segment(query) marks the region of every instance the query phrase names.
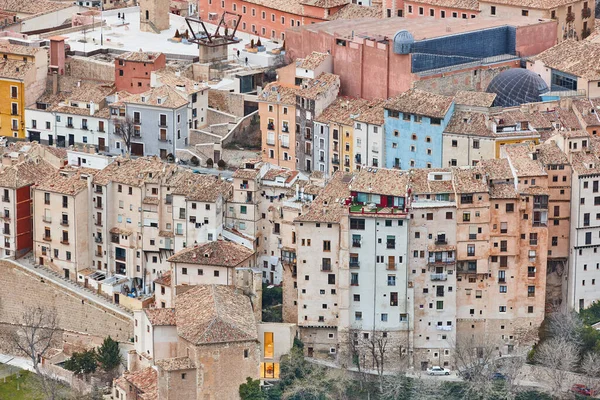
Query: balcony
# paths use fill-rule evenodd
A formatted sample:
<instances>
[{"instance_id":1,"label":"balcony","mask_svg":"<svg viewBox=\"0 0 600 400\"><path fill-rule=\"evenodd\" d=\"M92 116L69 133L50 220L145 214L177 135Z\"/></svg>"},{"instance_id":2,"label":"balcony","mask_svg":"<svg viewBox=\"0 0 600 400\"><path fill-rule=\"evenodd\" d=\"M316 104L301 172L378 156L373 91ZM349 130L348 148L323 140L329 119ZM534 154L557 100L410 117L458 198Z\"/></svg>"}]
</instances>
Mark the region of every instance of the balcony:
<instances>
[{"instance_id":1,"label":"balcony","mask_svg":"<svg viewBox=\"0 0 600 400\"><path fill-rule=\"evenodd\" d=\"M95 237L94 239L95 243L101 243L103 242L103 238L101 237Z\"/></svg>"},{"instance_id":2,"label":"balcony","mask_svg":"<svg viewBox=\"0 0 600 400\"><path fill-rule=\"evenodd\" d=\"M159 136L158 141L162 142L166 142L168 141L167 137L163 136Z\"/></svg>"},{"instance_id":3,"label":"balcony","mask_svg":"<svg viewBox=\"0 0 600 400\"><path fill-rule=\"evenodd\" d=\"M331 265L329 264L324 264L322 265L321 266L321 271L330 272L331 270Z\"/></svg>"},{"instance_id":4,"label":"balcony","mask_svg":"<svg viewBox=\"0 0 600 400\"><path fill-rule=\"evenodd\" d=\"M69 221L67 220L61 220L60 225L63 226L68 227L69 225Z\"/></svg>"},{"instance_id":5,"label":"balcony","mask_svg":"<svg viewBox=\"0 0 600 400\"><path fill-rule=\"evenodd\" d=\"M312 156L312 150L310 149L306 149L305 151L305 155L308 156Z\"/></svg>"},{"instance_id":6,"label":"balcony","mask_svg":"<svg viewBox=\"0 0 600 400\"><path fill-rule=\"evenodd\" d=\"M72 128L75 126L71 123L67 123L66 126L68 128Z\"/></svg>"},{"instance_id":7,"label":"balcony","mask_svg":"<svg viewBox=\"0 0 600 400\"><path fill-rule=\"evenodd\" d=\"M353 240L352 243L352 247L359 248L361 247L361 241L359 240Z\"/></svg>"},{"instance_id":8,"label":"balcony","mask_svg":"<svg viewBox=\"0 0 600 400\"><path fill-rule=\"evenodd\" d=\"M266 142L268 146L269 145L273 146L275 145L275 141L276 140L272 139L267 138Z\"/></svg>"},{"instance_id":9,"label":"balcony","mask_svg":"<svg viewBox=\"0 0 600 400\"><path fill-rule=\"evenodd\" d=\"M483 273L482 271L478 269L476 264L474 265L466 262L462 262L457 264L457 273L463 273L472 274Z\"/></svg>"},{"instance_id":10,"label":"balcony","mask_svg":"<svg viewBox=\"0 0 600 400\"><path fill-rule=\"evenodd\" d=\"M69 241L67 238L66 240L64 239L59 242L64 245L69 245Z\"/></svg>"},{"instance_id":11,"label":"balcony","mask_svg":"<svg viewBox=\"0 0 600 400\"><path fill-rule=\"evenodd\" d=\"M4 202L8 202L6 203L10 202L10 200L8 196L2 196L2 201Z\"/></svg>"},{"instance_id":12,"label":"balcony","mask_svg":"<svg viewBox=\"0 0 600 400\"><path fill-rule=\"evenodd\" d=\"M44 236L43 239L45 241L50 241L52 240L51 237L52 236Z\"/></svg>"},{"instance_id":13,"label":"balcony","mask_svg":"<svg viewBox=\"0 0 600 400\"><path fill-rule=\"evenodd\" d=\"M360 263L357 259L356 261L350 261L349 263L349 267L353 269L359 268L360 267Z\"/></svg>"},{"instance_id":14,"label":"balcony","mask_svg":"<svg viewBox=\"0 0 600 400\"><path fill-rule=\"evenodd\" d=\"M126 261L126 256L124 255L115 255L115 259L119 261Z\"/></svg>"},{"instance_id":15,"label":"balcony","mask_svg":"<svg viewBox=\"0 0 600 400\"><path fill-rule=\"evenodd\" d=\"M435 241L435 245L447 245L448 240L444 237L438 237Z\"/></svg>"},{"instance_id":16,"label":"balcony","mask_svg":"<svg viewBox=\"0 0 600 400\"><path fill-rule=\"evenodd\" d=\"M346 167L350 167L350 162L349 160L345 160L344 165Z\"/></svg>"},{"instance_id":17,"label":"balcony","mask_svg":"<svg viewBox=\"0 0 600 400\"><path fill-rule=\"evenodd\" d=\"M433 281L446 281L447 279L447 274L445 273L434 273L430 274L430 279Z\"/></svg>"},{"instance_id":18,"label":"balcony","mask_svg":"<svg viewBox=\"0 0 600 400\"><path fill-rule=\"evenodd\" d=\"M103 257L103 254L100 252L97 251L94 253L96 257Z\"/></svg>"},{"instance_id":19,"label":"balcony","mask_svg":"<svg viewBox=\"0 0 600 400\"><path fill-rule=\"evenodd\" d=\"M585 19L590 17L592 13L591 10L591 8L587 7L588 8L583 8L581 12L582 18Z\"/></svg>"},{"instance_id":20,"label":"balcony","mask_svg":"<svg viewBox=\"0 0 600 400\"><path fill-rule=\"evenodd\" d=\"M445 265L454 264L457 260L453 257L429 257L428 262L428 264L433 265Z\"/></svg>"},{"instance_id":21,"label":"balcony","mask_svg":"<svg viewBox=\"0 0 600 400\"><path fill-rule=\"evenodd\" d=\"M498 279L498 283L506 283L506 278L504 277L499 277Z\"/></svg>"},{"instance_id":22,"label":"balcony","mask_svg":"<svg viewBox=\"0 0 600 400\"><path fill-rule=\"evenodd\" d=\"M289 127L287 125L283 125L282 128L282 132L285 133L289 133Z\"/></svg>"},{"instance_id":23,"label":"balcony","mask_svg":"<svg viewBox=\"0 0 600 400\"><path fill-rule=\"evenodd\" d=\"M137 118L139 119L135 119L134 117L133 124L137 125L141 125L141 119Z\"/></svg>"},{"instance_id":24,"label":"balcony","mask_svg":"<svg viewBox=\"0 0 600 400\"><path fill-rule=\"evenodd\" d=\"M95 206L96 209L100 209L101 211L103 209L103 205L102 202L97 202Z\"/></svg>"},{"instance_id":25,"label":"balcony","mask_svg":"<svg viewBox=\"0 0 600 400\"><path fill-rule=\"evenodd\" d=\"M389 249L395 249L395 242L388 241L386 244L386 248Z\"/></svg>"},{"instance_id":26,"label":"balcony","mask_svg":"<svg viewBox=\"0 0 600 400\"><path fill-rule=\"evenodd\" d=\"M305 133L304 137L306 141L307 140L312 140L312 135L309 133Z\"/></svg>"},{"instance_id":27,"label":"balcony","mask_svg":"<svg viewBox=\"0 0 600 400\"><path fill-rule=\"evenodd\" d=\"M159 121L158 126L161 128L167 128L167 124L166 121Z\"/></svg>"},{"instance_id":28,"label":"balcony","mask_svg":"<svg viewBox=\"0 0 600 400\"><path fill-rule=\"evenodd\" d=\"M332 159L332 164L334 165L338 165L340 164L340 160L338 159L334 159L336 158Z\"/></svg>"},{"instance_id":29,"label":"balcony","mask_svg":"<svg viewBox=\"0 0 600 400\"><path fill-rule=\"evenodd\" d=\"M569 23L573 22L575 19L575 13L573 12L568 12L566 18L566 22Z\"/></svg>"},{"instance_id":30,"label":"balcony","mask_svg":"<svg viewBox=\"0 0 600 400\"><path fill-rule=\"evenodd\" d=\"M270 130L272 130L273 132L274 128L274 124L272 123L268 123L267 125L267 129Z\"/></svg>"},{"instance_id":31,"label":"balcony","mask_svg":"<svg viewBox=\"0 0 600 400\"><path fill-rule=\"evenodd\" d=\"M51 223L52 221L52 220L51 216L45 216L47 215L43 216L42 221L43 219L43 222L47 223Z\"/></svg>"},{"instance_id":32,"label":"balcony","mask_svg":"<svg viewBox=\"0 0 600 400\"><path fill-rule=\"evenodd\" d=\"M528 297L535 297L535 292L528 292Z\"/></svg>"},{"instance_id":33,"label":"balcony","mask_svg":"<svg viewBox=\"0 0 600 400\"><path fill-rule=\"evenodd\" d=\"M81 127L82 130L88 130L88 126L86 124L82 124Z\"/></svg>"},{"instance_id":34,"label":"balcony","mask_svg":"<svg viewBox=\"0 0 600 400\"><path fill-rule=\"evenodd\" d=\"M103 225L102 221L96 221L95 224L95 226L102 227Z\"/></svg>"}]
</instances>

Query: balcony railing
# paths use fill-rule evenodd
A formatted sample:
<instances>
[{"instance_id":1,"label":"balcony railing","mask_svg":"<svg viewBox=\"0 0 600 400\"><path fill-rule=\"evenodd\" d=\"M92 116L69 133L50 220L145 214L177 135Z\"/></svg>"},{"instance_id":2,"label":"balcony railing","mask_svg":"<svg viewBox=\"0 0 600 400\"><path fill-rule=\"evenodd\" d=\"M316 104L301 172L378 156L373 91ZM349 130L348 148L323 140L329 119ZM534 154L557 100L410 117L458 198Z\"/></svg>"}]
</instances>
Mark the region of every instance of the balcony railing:
<instances>
[{"instance_id":1,"label":"balcony railing","mask_svg":"<svg viewBox=\"0 0 600 400\"><path fill-rule=\"evenodd\" d=\"M433 281L446 281L447 279L447 274L445 273L432 273L434 274L430 274L430 279Z\"/></svg>"},{"instance_id":2,"label":"balcony railing","mask_svg":"<svg viewBox=\"0 0 600 400\"><path fill-rule=\"evenodd\" d=\"M359 240L355 241L354 239L352 242L352 247L359 248L361 247L361 241Z\"/></svg>"},{"instance_id":3,"label":"balcony railing","mask_svg":"<svg viewBox=\"0 0 600 400\"><path fill-rule=\"evenodd\" d=\"M10 202L10 200L8 196L2 196L2 201L5 202Z\"/></svg>"},{"instance_id":4,"label":"balcony railing","mask_svg":"<svg viewBox=\"0 0 600 400\"><path fill-rule=\"evenodd\" d=\"M96 257L101 257L104 255L100 252L96 251L95 254Z\"/></svg>"},{"instance_id":5,"label":"balcony railing","mask_svg":"<svg viewBox=\"0 0 600 400\"><path fill-rule=\"evenodd\" d=\"M325 264L321 265L321 271L331 271L331 265L329 264Z\"/></svg>"},{"instance_id":6,"label":"balcony railing","mask_svg":"<svg viewBox=\"0 0 600 400\"><path fill-rule=\"evenodd\" d=\"M69 226L69 221L67 220L61 220L61 221L60 225L65 226Z\"/></svg>"},{"instance_id":7,"label":"balcony railing","mask_svg":"<svg viewBox=\"0 0 600 400\"><path fill-rule=\"evenodd\" d=\"M266 141L267 145L275 145L275 140L273 139L267 139Z\"/></svg>"},{"instance_id":8,"label":"balcony railing","mask_svg":"<svg viewBox=\"0 0 600 400\"><path fill-rule=\"evenodd\" d=\"M49 216L43 216L43 219L42 217L43 222L47 223L51 223L52 222L52 218Z\"/></svg>"},{"instance_id":9,"label":"balcony railing","mask_svg":"<svg viewBox=\"0 0 600 400\"><path fill-rule=\"evenodd\" d=\"M69 245L69 241L67 238L66 240L64 239L60 241L60 243L65 245Z\"/></svg>"},{"instance_id":10,"label":"balcony railing","mask_svg":"<svg viewBox=\"0 0 600 400\"><path fill-rule=\"evenodd\" d=\"M122 255L115 255L115 259L119 261L126 261L126 256Z\"/></svg>"},{"instance_id":11,"label":"balcony railing","mask_svg":"<svg viewBox=\"0 0 600 400\"><path fill-rule=\"evenodd\" d=\"M446 238L442 238L438 237L435 241L435 245L445 245L447 244L447 240Z\"/></svg>"},{"instance_id":12,"label":"balcony railing","mask_svg":"<svg viewBox=\"0 0 600 400\"><path fill-rule=\"evenodd\" d=\"M587 7L588 8L583 8L581 12L582 18L589 18L591 15L591 8Z\"/></svg>"},{"instance_id":13,"label":"balcony railing","mask_svg":"<svg viewBox=\"0 0 600 400\"><path fill-rule=\"evenodd\" d=\"M44 236L43 239L45 241L50 241L52 240L51 237L52 236Z\"/></svg>"},{"instance_id":14,"label":"balcony railing","mask_svg":"<svg viewBox=\"0 0 600 400\"><path fill-rule=\"evenodd\" d=\"M350 261L349 264L350 268L359 268L360 266L360 262L358 261Z\"/></svg>"},{"instance_id":15,"label":"balcony railing","mask_svg":"<svg viewBox=\"0 0 600 400\"><path fill-rule=\"evenodd\" d=\"M386 244L386 248L389 249L395 249L395 242L387 242Z\"/></svg>"},{"instance_id":16,"label":"balcony railing","mask_svg":"<svg viewBox=\"0 0 600 400\"><path fill-rule=\"evenodd\" d=\"M428 259L428 263L431 264L452 264L456 261L454 257L448 258L447 257L443 258L437 258L431 257Z\"/></svg>"},{"instance_id":17,"label":"balcony railing","mask_svg":"<svg viewBox=\"0 0 600 400\"><path fill-rule=\"evenodd\" d=\"M332 164L337 165L339 165L340 161L339 159L334 159L336 158L332 159Z\"/></svg>"},{"instance_id":18,"label":"balcony railing","mask_svg":"<svg viewBox=\"0 0 600 400\"><path fill-rule=\"evenodd\" d=\"M96 243L101 243L103 242L103 238L101 237L95 237L94 240Z\"/></svg>"},{"instance_id":19,"label":"balcony railing","mask_svg":"<svg viewBox=\"0 0 600 400\"><path fill-rule=\"evenodd\" d=\"M270 123L268 124L267 125L267 129L270 130L274 130L274 124Z\"/></svg>"},{"instance_id":20,"label":"balcony railing","mask_svg":"<svg viewBox=\"0 0 600 400\"><path fill-rule=\"evenodd\" d=\"M567 13L566 20L567 23L570 23L574 21L575 19L575 13L573 12L569 12L571 13Z\"/></svg>"}]
</instances>

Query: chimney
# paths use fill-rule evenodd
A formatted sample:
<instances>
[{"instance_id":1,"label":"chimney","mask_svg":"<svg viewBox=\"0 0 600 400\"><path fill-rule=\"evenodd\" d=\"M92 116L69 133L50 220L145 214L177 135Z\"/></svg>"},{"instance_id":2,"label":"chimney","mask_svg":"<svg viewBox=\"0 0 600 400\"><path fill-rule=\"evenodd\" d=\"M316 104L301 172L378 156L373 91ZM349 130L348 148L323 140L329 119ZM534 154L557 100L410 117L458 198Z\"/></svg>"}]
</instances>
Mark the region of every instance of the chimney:
<instances>
[{"instance_id":1,"label":"chimney","mask_svg":"<svg viewBox=\"0 0 600 400\"><path fill-rule=\"evenodd\" d=\"M58 75L57 71L54 71L52 77L52 89L53 95L56 95L58 92Z\"/></svg>"},{"instance_id":2,"label":"chimney","mask_svg":"<svg viewBox=\"0 0 600 400\"><path fill-rule=\"evenodd\" d=\"M94 102L92 102L94 101L90 102L90 116L93 116L94 115L96 110L96 106Z\"/></svg>"},{"instance_id":3,"label":"chimney","mask_svg":"<svg viewBox=\"0 0 600 400\"><path fill-rule=\"evenodd\" d=\"M77 83L77 87L81 87L81 80L78 80Z\"/></svg>"}]
</instances>

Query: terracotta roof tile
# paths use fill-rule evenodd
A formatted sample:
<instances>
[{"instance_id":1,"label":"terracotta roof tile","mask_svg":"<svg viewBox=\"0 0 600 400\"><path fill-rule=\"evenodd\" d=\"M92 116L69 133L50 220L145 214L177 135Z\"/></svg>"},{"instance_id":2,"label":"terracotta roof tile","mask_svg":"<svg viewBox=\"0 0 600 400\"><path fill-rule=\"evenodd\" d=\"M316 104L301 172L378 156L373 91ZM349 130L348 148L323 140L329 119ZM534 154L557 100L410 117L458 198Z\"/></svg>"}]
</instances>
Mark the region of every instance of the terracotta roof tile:
<instances>
[{"instance_id":1,"label":"terracotta roof tile","mask_svg":"<svg viewBox=\"0 0 600 400\"><path fill-rule=\"evenodd\" d=\"M553 9L565 5L574 3L573 0L494 0L489 2L493 4L502 4L522 8L550 9ZM481 2L487 2L484 0L478 0Z\"/></svg>"},{"instance_id":2,"label":"terracotta roof tile","mask_svg":"<svg viewBox=\"0 0 600 400\"><path fill-rule=\"evenodd\" d=\"M416 89L411 89L393 98L389 99L386 103L385 108L401 112L427 116L437 118L444 118L450 107L453 101L453 98Z\"/></svg>"},{"instance_id":3,"label":"terracotta roof tile","mask_svg":"<svg viewBox=\"0 0 600 400\"><path fill-rule=\"evenodd\" d=\"M600 80L600 72L596 60L600 59L600 44L587 41L577 41L569 39L562 42L548 49L529 59L531 62L540 61L544 64L546 68L551 68L566 73L590 80Z\"/></svg>"},{"instance_id":4,"label":"terracotta roof tile","mask_svg":"<svg viewBox=\"0 0 600 400\"><path fill-rule=\"evenodd\" d=\"M156 59L163 53L157 52L132 51L130 52L124 53L116 56L115 59L118 59L128 61L132 61L148 63L155 63Z\"/></svg>"},{"instance_id":5,"label":"terracotta roof tile","mask_svg":"<svg viewBox=\"0 0 600 400\"><path fill-rule=\"evenodd\" d=\"M181 195L185 196L187 200L191 201L208 202L215 202L221 195L225 200L230 197L232 189L232 184L216 176L210 175L195 174L190 171L187 170L178 172L170 183L173 195Z\"/></svg>"},{"instance_id":6,"label":"terracotta roof tile","mask_svg":"<svg viewBox=\"0 0 600 400\"><path fill-rule=\"evenodd\" d=\"M14 189L46 181L49 177L55 175L57 170L54 167L44 160L29 159L14 165L0 165L0 187L5 188L10 188Z\"/></svg>"},{"instance_id":7,"label":"terracotta roof tile","mask_svg":"<svg viewBox=\"0 0 600 400\"><path fill-rule=\"evenodd\" d=\"M298 90L297 88L283 86L277 82L271 82L264 87L262 91L258 96L258 101L263 102L274 103L278 103L290 105L296 105L296 94Z\"/></svg>"},{"instance_id":8,"label":"terracotta roof tile","mask_svg":"<svg viewBox=\"0 0 600 400\"><path fill-rule=\"evenodd\" d=\"M66 2L43 0L38 0L34 1L28 0L5 0L2 4L2 9L6 11L10 11L25 14L32 14L34 15L47 13L53 11L70 7L74 4L71 2Z\"/></svg>"},{"instance_id":9,"label":"terracotta roof tile","mask_svg":"<svg viewBox=\"0 0 600 400\"><path fill-rule=\"evenodd\" d=\"M531 155L532 149L528 143L521 143L523 144L505 145L504 148L506 154L518 177L541 176L547 175L539 160L534 160Z\"/></svg>"},{"instance_id":10,"label":"terracotta roof tile","mask_svg":"<svg viewBox=\"0 0 600 400\"><path fill-rule=\"evenodd\" d=\"M477 166L475 167L460 167L452 169L453 175L453 180L455 191L458 193L486 193L490 190L485 179L485 169L481 166Z\"/></svg>"},{"instance_id":11,"label":"terracotta roof tile","mask_svg":"<svg viewBox=\"0 0 600 400\"><path fill-rule=\"evenodd\" d=\"M132 94L124 98L119 100L119 103L145 105L164 108L177 109L186 106L188 102L187 94L177 90L168 85L164 85L159 87L153 88L145 92L138 94Z\"/></svg>"},{"instance_id":12,"label":"terracotta roof tile","mask_svg":"<svg viewBox=\"0 0 600 400\"><path fill-rule=\"evenodd\" d=\"M313 70L322 64L330 55L327 53L322 53L314 51L313 52L303 59L302 58L298 67L304 69Z\"/></svg>"},{"instance_id":13,"label":"terracotta roof tile","mask_svg":"<svg viewBox=\"0 0 600 400\"><path fill-rule=\"evenodd\" d=\"M406 197L409 179L409 175L407 171L401 171L396 169L372 168L363 168L356 173L349 186L350 191L402 197Z\"/></svg>"},{"instance_id":14,"label":"terracotta roof tile","mask_svg":"<svg viewBox=\"0 0 600 400\"><path fill-rule=\"evenodd\" d=\"M592 99L573 99L573 106L581 115L583 120L587 126L596 126L600 125L600 117L598 114L600 111L600 98L596 98Z\"/></svg>"},{"instance_id":15,"label":"terracotta roof tile","mask_svg":"<svg viewBox=\"0 0 600 400\"><path fill-rule=\"evenodd\" d=\"M501 183L495 184L490 186L490 198L498 199L502 199L515 198L518 196L516 189L512 183Z\"/></svg>"},{"instance_id":16,"label":"terracotta roof tile","mask_svg":"<svg viewBox=\"0 0 600 400\"><path fill-rule=\"evenodd\" d=\"M63 173L57 172L37 183L34 188L35 190L58 193L68 195L75 195L87 189L88 188L87 177L86 175L92 175L98 172L96 170L83 169L67 175Z\"/></svg>"},{"instance_id":17,"label":"terracotta roof tile","mask_svg":"<svg viewBox=\"0 0 600 400\"><path fill-rule=\"evenodd\" d=\"M176 314L178 335L196 345L242 341L257 341L256 323L250 298L232 286L218 285L199 285L176 297Z\"/></svg>"},{"instance_id":18,"label":"terracotta roof tile","mask_svg":"<svg viewBox=\"0 0 600 400\"><path fill-rule=\"evenodd\" d=\"M340 86L340 81L339 76L329 73L322 73L317 78L309 80L302 84L302 86L295 95L310 99L317 100L323 95L332 91L337 91Z\"/></svg>"},{"instance_id":19,"label":"terracotta roof tile","mask_svg":"<svg viewBox=\"0 0 600 400\"><path fill-rule=\"evenodd\" d=\"M479 11L479 0L415 0L415 3L417 3L435 6L475 11Z\"/></svg>"},{"instance_id":20,"label":"terracotta roof tile","mask_svg":"<svg viewBox=\"0 0 600 400\"><path fill-rule=\"evenodd\" d=\"M156 365L163 370L168 371L174 371L195 369L196 367L192 361L189 357L177 357L179 358L174 358L159 360L156 361Z\"/></svg>"},{"instance_id":21,"label":"terracotta roof tile","mask_svg":"<svg viewBox=\"0 0 600 400\"><path fill-rule=\"evenodd\" d=\"M39 51L45 52L44 48L18 45L10 43L8 40L0 40L0 53L15 54L17 55L32 56L36 55Z\"/></svg>"},{"instance_id":22,"label":"terracotta roof tile","mask_svg":"<svg viewBox=\"0 0 600 400\"><path fill-rule=\"evenodd\" d=\"M494 180L514 180L514 176L510 167L510 164L506 158L501 159L481 160L480 164L486 172L489 179Z\"/></svg>"},{"instance_id":23,"label":"terracotta roof tile","mask_svg":"<svg viewBox=\"0 0 600 400\"><path fill-rule=\"evenodd\" d=\"M172 276L171 271L166 271L160 276L154 280L154 283L159 284L165 286L171 286L171 280Z\"/></svg>"},{"instance_id":24,"label":"terracotta roof tile","mask_svg":"<svg viewBox=\"0 0 600 400\"><path fill-rule=\"evenodd\" d=\"M0 78L7 78L23 80L29 71L33 70L35 67L34 63L14 60L2 60L0 63Z\"/></svg>"},{"instance_id":25,"label":"terracotta roof tile","mask_svg":"<svg viewBox=\"0 0 600 400\"><path fill-rule=\"evenodd\" d=\"M332 15L329 16L328 20L349 20L363 18L383 18L382 8L378 6L367 6L350 3L343 7Z\"/></svg>"},{"instance_id":26,"label":"terracotta roof tile","mask_svg":"<svg viewBox=\"0 0 600 400\"><path fill-rule=\"evenodd\" d=\"M320 194L312 202L307 210L294 221L300 222L307 221L314 222L339 223L341 216L348 212L348 207L343 202L350 197L350 191L348 185L352 179L352 175L340 171L336 172Z\"/></svg>"},{"instance_id":27,"label":"terracotta roof tile","mask_svg":"<svg viewBox=\"0 0 600 400\"><path fill-rule=\"evenodd\" d=\"M150 309L143 309L149 321L152 326L176 326L175 309L173 308L152 308Z\"/></svg>"},{"instance_id":28,"label":"terracotta roof tile","mask_svg":"<svg viewBox=\"0 0 600 400\"><path fill-rule=\"evenodd\" d=\"M113 182L139 187L146 183L156 184L169 182L176 174L178 170L177 166L172 164L167 164L157 157L143 157L132 159L118 157L109 165L97 173L94 179L94 184L103 185Z\"/></svg>"},{"instance_id":29,"label":"terracotta roof tile","mask_svg":"<svg viewBox=\"0 0 600 400\"><path fill-rule=\"evenodd\" d=\"M158 388L157 383L158 379L157 372L153 367L148 367L136 372L126 372L119 378L114 383L123 390L129 393L129 383L138 390L138 395L143 396L143 400L153 400L158 398Z\"/></svg>"},{"instance_id":30,"label":"terracotta roof tile","mask_svg":"<svg viewBox=\"0 0 600 400\"><path fill-rule=\"evenodd\" d=\"M221 240L216 240L182 250L172 256L167 260L170 262L195 264L217 266L221 266L233 268L238 266L253 255L253 251L239 244L233 242Z\"/></svg>"},{"instance_id":31,"label":"terracotta roof tile","mask_svg":"<svg viewBox=\"0 0 600 400\"><path fill-rule=\"evenodd\" d=\"M486 137L494 137L495 133L487 126L487 121L488 117L486 114L477 112L455 111L444 131L446 133L472 135Z\"/></svg>"},{"instance_id":32,"label":"terracotta roof tile","mask_svg":"<svg viewBox=\"0 0 600 400\"><path fill-rule=\"evenodd\" d=\"M453 185L451 177L451 169L412 169L408 172L410 177L409 184L413 194L439 194L454 193ZM441 180L429 179L437 173L450 173L450 180Z\"/></svg>"},{"instance_id":33,"label":"terracotta roof tile","mask_svg":"<svg viewBox=\"0 0 600 400\"><path fill-rule=\"evenodd\" d=\"M551 165L565 165L570 163L567 156L558 146L554 141L548 141L537 146L536 145L536 150L538 153L538 159L544 166Z\"/></svg>"},{"instance_id":34,"label":"terracotta roof tile","mask_svg":"<svg viewBox=\"0 0 600 400\"><path fill-rule=\"evenodd\" d=\"M456 104L471 106L487 107L491 107L496 97L496 93L492 93L473 91L458 91L454 97L454 100Z\"/></svg>"},{"instance_id":35,"label":"terracotta roof tile","mask_svg":"<svg viewBox=\"0 0 600 400\"><path fill-rule=\"evenodd\" d=\"M367 105L370 101L347 97L338 97L335 101L328 106L320 115L315 118L315 121L318 122L327 124L332 122L350 126L354 124L353 116L359 114L360 110Z\"/></svg>"}]
</instances>

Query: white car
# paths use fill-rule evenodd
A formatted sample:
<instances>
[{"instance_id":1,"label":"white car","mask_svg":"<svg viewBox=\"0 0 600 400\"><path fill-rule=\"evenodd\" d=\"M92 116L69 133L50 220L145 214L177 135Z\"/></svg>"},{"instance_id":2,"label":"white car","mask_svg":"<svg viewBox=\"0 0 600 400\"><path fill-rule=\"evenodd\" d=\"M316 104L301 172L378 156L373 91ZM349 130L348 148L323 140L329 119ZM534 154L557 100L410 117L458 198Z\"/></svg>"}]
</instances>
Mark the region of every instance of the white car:
<instances>
[{"instance_id":1,"label":"white car","mask_svg":"<svg viewBox=\"0 0 600 400\"><path fill-rule=\"evenodd\" d=\"M429 375L450 375L450 370L438 366L434 366L432 367L427 369L428 376Z\"/></svg>"}]
</instances>

